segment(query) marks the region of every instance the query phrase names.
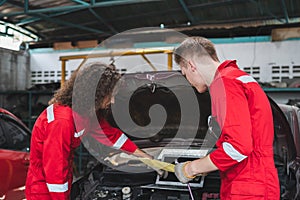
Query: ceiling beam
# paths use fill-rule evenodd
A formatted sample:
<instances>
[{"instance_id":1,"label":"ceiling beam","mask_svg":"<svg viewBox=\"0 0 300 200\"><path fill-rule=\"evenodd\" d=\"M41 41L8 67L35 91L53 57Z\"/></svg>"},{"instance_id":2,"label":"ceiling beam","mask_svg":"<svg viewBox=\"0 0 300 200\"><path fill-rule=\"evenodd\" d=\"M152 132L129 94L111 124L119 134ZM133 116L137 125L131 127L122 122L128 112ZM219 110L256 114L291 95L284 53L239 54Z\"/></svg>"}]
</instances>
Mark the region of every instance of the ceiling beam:
<instances>
[{"instance_id":1,"label":"ceiling beam","mask_svg":"<svg viewBox=\"0 0 300 200\"><path fill-rule=\"evenodd\" d=\"M76 28L87 31L94 33L101 34L105 33L104 32L96 29L91 28L76 24L68 22L61 20L57 20L52 18L45 14L39 13L26 13L27 15L31 15L39 18L53 23ZM18 7L23 7L20 4L16 3L11 3L10 1L10 5L11 4Z\"/></svg>"},{"instance_id":2,"label":"ceiling beam","mask_svg":"<svg viewBox=\"0 0 300 200\"><path fill-rule=\"evenodd\" d=\"M200 3L188 6L189 9L194 8L201 8L218 7L227 6L231 4L245 3L245 0L224 0L222 1L217 1L215 2L209 1L206 3Z\"/></svg>"},{"instance_id":3,"label":"ceiling beam","mask_svg":"<svg viewBox=\"0 0 300 200\"><path fill-rule=\"evenodd\" d=\"M24 13L27 13L29 9L29 0L24 0Z\"/></svg>"},{"instance_id":4,"label":"ceiling beam","mask_svg":"<svg viewBox=\"0 0 300 200\"><path fill-rule=\"evenodd\" d=\"M82 5L89 6L90 6L90 4L84 1L80 0L71 0L74 2Z\"/></svg>"},{"instance_id":5,"label":"ceiling beam","mask_svg":"<svg viewBox=\"0 0 300 200\"><path fill-rule=\"evenodd\" d=\"M99 4L95 5L95 1L93 0L91 2L91 4L88 3L81 0L71 0L76 3L81 4L81 6L84 6L84 8L88 8L88 9L91 13L98 21L102 23L110 29L114 34L118 33L118 32L114 27L109 24L92 9L92 7L96 7L100 5ZM28 19L22 20L16 25L25 25L27 24L36 22L42 20L40 19L45 19L45 14L44 17L35 17ZM80 7L70 11L70 10L57 13L49 15L47 16L50 18L62 15L71 13L77 11L82 10L82 7ZM26 14L30 14L32 12L27 9ZM65 25L70 26L70 22L69 24L65 24ZM78 26L75 27L79 28ZM27 0L26 0L24 1L29 1ZM141 1L139 2L144 2L142 1ZM56 22L58 22L57 20ZM82 25L81 27L83 27Z\"/></svg>"},{"instance_id":6,"label":"ceiling beam","mask_svg":"<svg viewBox=\"0 0 300 200\"><path fill-rule=\"evenodd\" d=\"M1 6L8 0L0 0L0 6Z\"/></svg>"},{"instance_id":7,"label":"ceiling beam","mask_svg":"<svg viewBox=\"0 0 300 200\"><path fill-rule=\"evenodd\" d=\"M187 6L184 0L179 0L179 2L181 5L184 11L187 16L189 21L192 23L194 23L194 21L195 21L193 16Z\"/></svg>"},{"instance_id":8,"label":"ceiling beam","mask_svg":"<svg viewBox=\"0 0 300 200\"><path fill-rule=\"evenodd\" d=\"M109 24L101 17L96 13L95 12L92 8L88 8L90 12L94 15L95 18L109 28L114 34L118 33L114 27ZM39 17L33 17L31 18L22 20L15 24L18 26L21 26L36 22L37 22L43 19ZM64 15L81 10L77 8L77 9L70 10L68 11L64 11L57 13L48 15L48 17L52 17L50 18L57 17L63 15ZM73 0L76 1L78 3L80 2L77 0ZM92 1L91 3L93 3Z\"/></svg>"},{"instance_id":9,"label":"ceiling beam","mask_svg":"<svg viewBox=\"0 0 300 200\"><path fill-rule=\"evenodd\" d=\"M20 26L36 22L42 20L41 18L37 17L31 17L33 18L29 18L21 20L17 23L15 24L19 26ZM78 11L78 9L74 9L72 10L59 12L59 13L52 14L46 15L49 17L55 17L68 14L74 12Z\"/></svg>"},{"instance_id":10,"label":"ceiling beam","mask_svg":"<svg viewBox=\"0 0 300 200\"><path fill-rule=\"evenodd\" d=\"M266 10L265 10L268 15L274 18L280 22L284 23L282 22L285 22L277 16L275 15L267 8ZM256 0L249 0L250 2L254 4L259 8L261 12L264 11Z\"/></svg>"},{"instance_id":11,"label":"ceiling beam","mask_svg":"<svg viewBox=\"0 0 300 200\"><path fill-rule=\"evenodd\" d=\"M177 8L169 8L157 10L149 12L147 12L136 14L129 15L125 16L121 16L110 19L110 21L115 21L113 22L120 21L122 21L121 22L125 20L138 18L145 17L150 17L154 15L158 16L165 15L170 15L170 13L175 13L182 12L182 9L179 7L175 7ZM203 9L207 9L211 7L221 6L219 7L221 7L230 3L233 3L233 0L225 0L221 2L200 3L202 4L189 5L188 8L189 10L194 9L199 9L199 8ZM234 3L245 3L245 0L235 0ZM255 18L254 18L252 19L257 19ZM197 19L194 20L197 21ZM239 19L236 20L239 21ZM204 22L207 23L207 21ZM221 21L222 23L224 22L222 21Z\"/></svg>"},{"instance_id":12,"label":"ceiling beam","mask_svg":"<svg viewBox=\"0 0 300 200\"><path fill-rule=\"evenodd\" d=\"M111 33L117 34L118 32L112 25L108 24L106 20L105 20L100 16L91 8L89 8L90 13L101 23L105 24L105 26L106 26L113 32Z\"/></svg>"},{"instance_id":13,"label":"ceiling beam","mask_svg":"<svg viewBox=\"0 0 300 200\"><path fill-rule=\"evenodd\" d=\"M53 33L57 31L63 31L71 27L67 26L58 26L56 27L50 27L48 28L46 27L39 31L41 33L53 32ZM86 23L82 23L81 26L85 26L84 27L95 24L95 22L84 22ZM88 34L90 34L89 31ZM72 34L74 34L73 32Z\"/></svg>"},{"instance_id":14,"label":"ceiling beam","mask_svg":"<svg viewBox=\"0 0 300 200\"><path fill-rule=\"evenodd\" d=\"M95 16L96 19L107 26L114 34L118 33L114 27L109 24L94 11L95 10L89 9L91 13ZM31 23L38 22L36 21L44 20L40 17L33 17L28 19L22 20L18 23L15 24L19 26L25 25ZM46 15L50 18L51 18L62 15L70 13L65 11L64 12L58 13L51 15ZM80 26L84 27L86 26L82 25ZM43 32L45 29L42 31Z\"/></svg>"},{"instance_id":15,"label":"ceiling beam","mask_svg":"<svg viewBox=\"0 0 300 200\"><path fill-rule=\"evenodd\" d=\"M158 1L162 1L160 0L125 0L127 1L121 0L113 0L115 1L110 1L96 2L95 1L93 5L89 4L83 5L79 5L63 6L47 8L37 9L30 9L25 13L21 11L20 12L4 13L0 13L0 18L4 17L5 16L7 17L20 15L27 14L37 14L44 13L55 12L66 11L72 9L76 9L80 10L89 8L104 7L115 6L131 4L138 3L149 2Z\"/></svg>"},{"instance_id":16,"label":"ceiling beam","mask_svg":"<svg viewBox=\"0 0 300 200\"><path fill-rule=\"evenodd\" d=\"M286 23L288 24L289 22L289 18L287 9L286 4L284 0L281 0L282 7L284 14Z\"/></svg>"},{"instance_id":17,"label":"ceiling beam","mask_svg":"<svg viewBox=\"0 0 300 200\"><path fill-rule=\"evenodd\" d=\"M57 20L47 16L48 15L42 14L35 14L37 15L41 18L47 21L51 22L55 24L58 24L67 26L76 28L91 32L101 34L105 32L99 30L87 27L72 23L60 20Z\"/></svg>"},{"instance_id":18,"label":"ceiling beam","mask_svg":"<svg viewBox=\"0 0 300 200\"><path fill-rule=\"evenodd\" d=\"M111 19L109 20L112 21L120 21L124 20L137 18L141 17L145 17L153 15L161 15L173 13L177 13L182 11L183 10L179 7L175 7L177 8L169 8L157 10L149 12L132 15L122 16ZM223 0L225 1L217 2L213 2L197 4L187 6L187 7L189 10L193 9L197 9L201 8L202 9L207 9L211 7L221 7L230 4L235 3L233 4L242 3L240 4L245 3L245 0ZM197 19L194 20L197 21Z\"/></svg>"}]
</instances>

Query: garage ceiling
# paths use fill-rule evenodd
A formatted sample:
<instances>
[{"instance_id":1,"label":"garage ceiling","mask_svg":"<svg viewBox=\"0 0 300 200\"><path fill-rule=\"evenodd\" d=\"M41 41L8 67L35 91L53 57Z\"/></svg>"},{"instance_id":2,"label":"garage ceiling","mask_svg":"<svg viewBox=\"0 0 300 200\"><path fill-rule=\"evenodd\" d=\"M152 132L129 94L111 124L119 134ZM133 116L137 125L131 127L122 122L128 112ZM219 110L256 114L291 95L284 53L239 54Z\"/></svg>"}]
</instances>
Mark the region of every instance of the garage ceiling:
<instances>
[{"instance_id":1,"label":"garage ceiling","mask_svg":"<svg viewBox=\"0 0 300 200\"><path fill-rule=\"evenodd\" d=\"M48 47L52 47L54 42L62 42L69 41L74 42L86 40L96 40L100 42L105 39L116 34L127 30L144 27L162 27L176 30L188 35L199 35L211 38L270 35L273 28L294 27L300 27L300 0L109 0L9 0L0 0L0 20L14 24L32 32L40 37L39 41L30 43L30 48Z\"/></svg>"}]
</instances>

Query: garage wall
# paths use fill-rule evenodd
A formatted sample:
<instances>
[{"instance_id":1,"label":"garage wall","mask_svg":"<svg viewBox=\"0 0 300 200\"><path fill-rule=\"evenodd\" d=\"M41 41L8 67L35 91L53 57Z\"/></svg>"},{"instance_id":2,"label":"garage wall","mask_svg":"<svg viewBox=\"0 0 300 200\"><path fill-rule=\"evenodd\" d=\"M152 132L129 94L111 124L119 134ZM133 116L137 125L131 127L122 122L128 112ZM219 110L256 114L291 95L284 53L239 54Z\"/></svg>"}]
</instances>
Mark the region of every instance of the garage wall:
<instances>
[{"instance_id":1,"label":"garage wall","mask_svg":"<svg viewBox=\"0 0 300 200\"><path fill-rule=\"evenodd\" d=\"M228 59L236 59L240 68L241 68L250 74L259 81L264 82L280 82L300 78L300 40L273 42L266 41L270 38L266 38L265 41L259 41L253 42L246 41L240 42L230 42L230 39L220 42L212 40L216 45L218 55L221 61ZM68 51L54 51L50 49L31 51L31 57L32 83L30 84L53 82L59 81L61 77L61 63L58 58L61 56L83 54L88 54L92 51L78 51L74 50ZM115 58L117 68L119 67L120 71L125 72L147 71L152 70L144 59L140 56L124 56ZM167 70L167 56L164 54L157 54L155 55L146 55L148 58L158 70ZM72 71L78 67L82 60L67 61L67 79ZM108 63L110 58L101 58L101 60ZM179 69L174 62L173 67L175 70ZM98 50L103 52L106 50ZM172 49L174 47L167 47Z\"/></svg>"},{"instance_id":2,"label":"garage wall","mask_svg":"<svg viewBox=\"0 0 300 200\"><path fill-rule=\"evenodd\" d=\"M59 59L60 56L78 55L96 53L109 53L110 51L105 49L95 50L83 50L55 51L51 49L37 49L31 51L31 85L37 84L57 82L61 81L61 62ZM122 73L129 72L152 71L153 70L147 62L139 55L133 55L129 56L117 56L113 58L115 62L114 63L119 71ZM168 61L167 54L150 54L145 55L158 70L167 70L167 63ZM66 62L66 79L70 78L70 74L82 63L82 59L78 59L74 60L70 60ZM103 57L101 58L89 59L88 58L89 62L98 61L106 63L111 63L111 57ZM119 51L122 49L117 49L114 51ZM124 48L123 51L127 51ZM173 48L167 47L171 49Z\"/></svg>"},{"instance_id":3,"label":"garage wall","mask_svg":"<svg viewBox=\"0 0 300 200\"><path fill-rule=\"evenodd\" d=\"M221 60L228 59L235 59L238 61L238 65L247 72L250 73L253 77L262 82L282 82L288 79L300 79L300 40L291 40L293 41L269 42L258 42L246 43L224 44L218 44L217 47L219 57Z\"/></svg>"},{"instance_id":4,"label":"garage wall","mask_svg":"<svg viewBox=\"0 0 300 200\"><path fill-rule=\"evenodd\" d=\"M30 58L28 52L21 52L9 50L1 48L0 49L0 83L0 91L15 90L22 90L27 89L30 85Z\"/></svg>"}]
</instances>

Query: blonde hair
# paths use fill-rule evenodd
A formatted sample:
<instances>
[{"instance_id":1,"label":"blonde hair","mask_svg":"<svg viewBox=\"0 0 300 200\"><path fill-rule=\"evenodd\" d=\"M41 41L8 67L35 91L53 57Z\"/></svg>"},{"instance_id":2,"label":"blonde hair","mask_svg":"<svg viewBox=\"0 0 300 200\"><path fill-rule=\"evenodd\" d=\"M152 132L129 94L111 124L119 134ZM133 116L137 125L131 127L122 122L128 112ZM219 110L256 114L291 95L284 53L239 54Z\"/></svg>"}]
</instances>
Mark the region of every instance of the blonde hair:
<instances>
[{"instance_id":1,"label":"blonde hair","mask_svg":"<svg viewBox=\"0 0 300 200\"><path fill-rule=\"evenodd\" d=\"M174 54L175 63L180 64L184 63L187 56L197 56L199 57L203 55L208 55L215 61L219 62L219 60L217 56L216 50L213 43L209 40L203 37L187 37L180 45L180 46L175 49Z\"/></svg>"}]
</instances>

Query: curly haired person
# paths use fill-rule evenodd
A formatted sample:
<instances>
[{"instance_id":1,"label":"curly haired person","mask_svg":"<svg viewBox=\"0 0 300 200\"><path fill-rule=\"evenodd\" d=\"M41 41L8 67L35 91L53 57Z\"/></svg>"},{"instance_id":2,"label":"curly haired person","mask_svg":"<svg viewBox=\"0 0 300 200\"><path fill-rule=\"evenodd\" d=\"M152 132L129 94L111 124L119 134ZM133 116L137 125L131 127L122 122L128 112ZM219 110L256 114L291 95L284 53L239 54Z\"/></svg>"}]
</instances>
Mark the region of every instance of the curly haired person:
<instances>
[{"instance_id":1,"label":"curly haired person","mask_svg":"<svg viewBox=\"0 0 300 200\"><path fill-rule=\"evenodd\" d=\"M70 193L73 175L72 169L74 153L75 148L79 146L81 141L81 137L88 134L96 140L101 143L112 148L121 150L139 157L151 158L152 157L141 150L120 130L111 126L106 120L104 116L105 110L114 100L114 88L122 76L112 67L101 63L90 63L80 68L73 73L70 78L55 94L53 98L49 101L49 105L40 115L37 119L33 128L31 141L30 162L26 183L26 196L27 200L65 200L70 199Z\"/></svg>"}]
</instances>

